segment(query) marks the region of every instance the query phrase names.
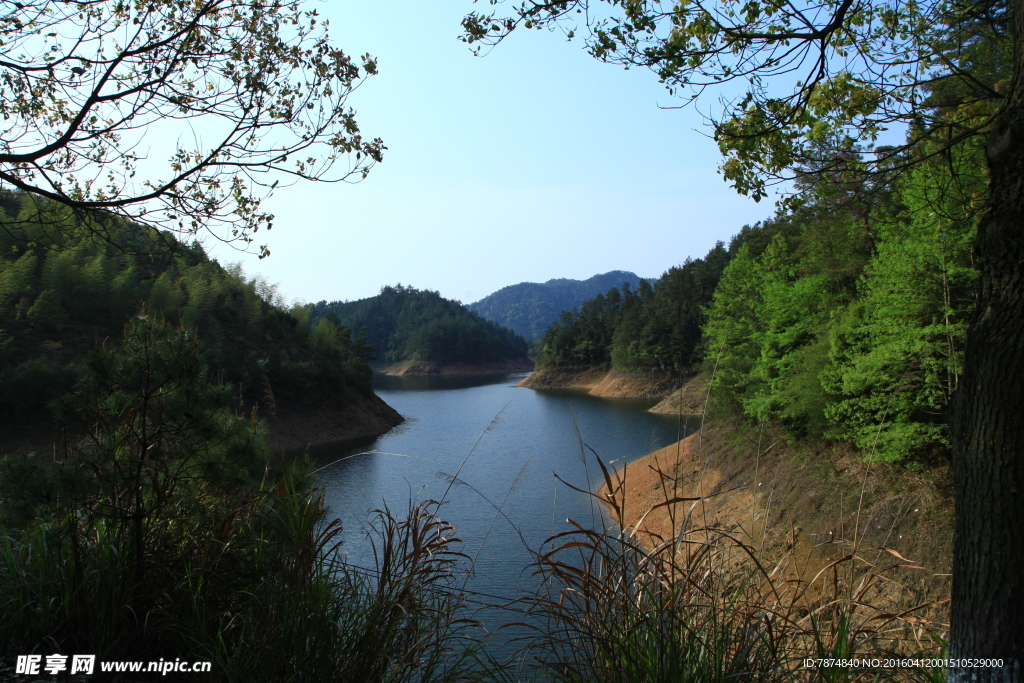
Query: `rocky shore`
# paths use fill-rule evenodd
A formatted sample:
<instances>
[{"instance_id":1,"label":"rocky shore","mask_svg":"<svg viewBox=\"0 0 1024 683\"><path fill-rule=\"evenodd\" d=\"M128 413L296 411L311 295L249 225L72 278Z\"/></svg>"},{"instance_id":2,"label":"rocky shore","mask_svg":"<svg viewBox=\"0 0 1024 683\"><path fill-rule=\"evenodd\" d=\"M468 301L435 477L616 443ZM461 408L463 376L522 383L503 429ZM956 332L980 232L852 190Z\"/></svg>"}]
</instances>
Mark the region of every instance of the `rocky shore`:
<instances>
[{"instance_id":1,"label":"rocky shore","mask_svg":"<svg viewBox=\"0 0 1024 683\"><path fill-rule=\"evenodd\" d=\"M882 568L895 558L913 558L914 573L911 588L922 596L948 596L952 550L952 477L948 466L942 465L918 472L864 462L863 455L842 446L821 444L815 452L788 447L785 434L775 429L750 429L739 423L726 422L720 425L706 425L703 430L626 465L610 475L611 485L603 484L596 492L615 524L637 538L649 550L676 537L683 527L700 537L701 529L715 529L714 534L725 533L757 550L761 560L790 568L783 572L799 578L840 557L859 552Z\"/></svg>"},{"instance_id":2,"label":"rocky shore","mask_svg":"<svg viewBox=\"0 0 1024 683\"><path fill-rule=\"evenodd\" d=\"M299 452L308 447L312 449L371 439L381 435L402 422L404 418L378 396L370 394L342 406L332 406L304 411L288 412L284 414L259 414L268 428L267 444L273 454ZM80 425L68 425L63 432L56 426L42 426L6 429L0 437L0 452L33 451L40 453L52 453L55 459L63 449L63 439L72 444L85 435Z\"/></svg>"},{"instance_id":3,"label":"rocky shore","mask_svg":"<svg viewBox=\"0 0 1024 683\"><path fill-rule=\"evenodd\" d=\"M704 415L708 394L708 385L709 376L706 372L698 375L679 388L672 392L656 405L650 408L650 412L663 414Z\"/></svg>"}]
</instances>

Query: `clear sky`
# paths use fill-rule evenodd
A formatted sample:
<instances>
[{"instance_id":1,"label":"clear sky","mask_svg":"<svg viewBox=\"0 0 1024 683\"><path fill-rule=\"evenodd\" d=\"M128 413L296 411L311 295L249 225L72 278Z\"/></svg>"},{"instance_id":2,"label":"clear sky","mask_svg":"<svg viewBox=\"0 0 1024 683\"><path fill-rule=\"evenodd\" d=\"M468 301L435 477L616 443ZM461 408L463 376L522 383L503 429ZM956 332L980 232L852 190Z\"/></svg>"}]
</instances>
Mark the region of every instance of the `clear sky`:
<instances>
[{"instance_id":1,"label":"clear sky","mask_svg":"<svg viewBox=\"0 0 1024 683\"><path fill-rule=\"evenodd\" d=\"M543 31L521 31L479 59L458 39L462 15L489 6L465 0L332 0L308 3L329 20L334 43L353 56L368 52L378 58L379 72L349 98L365 137L382 137L389 150L365 181L354 185L307 183L280 189L266 205L277 216L274 230L256 238L273 252L263 261L208 243L220 261L242 261L249 274L261 273L291 300L352 300L375 295L383 285L400 283L439 291L442 295L469 303L509 284L563 277L580 279L618 268L652 278L689 257L701 257L719 240L726 241L745 224L764 219L774 211L769 200L756 203L735 193L716 172L720 157L698 110L658 108L677 106L652 73L599 63L584 52L582 41Z\"/></svg>"}]
</instances>

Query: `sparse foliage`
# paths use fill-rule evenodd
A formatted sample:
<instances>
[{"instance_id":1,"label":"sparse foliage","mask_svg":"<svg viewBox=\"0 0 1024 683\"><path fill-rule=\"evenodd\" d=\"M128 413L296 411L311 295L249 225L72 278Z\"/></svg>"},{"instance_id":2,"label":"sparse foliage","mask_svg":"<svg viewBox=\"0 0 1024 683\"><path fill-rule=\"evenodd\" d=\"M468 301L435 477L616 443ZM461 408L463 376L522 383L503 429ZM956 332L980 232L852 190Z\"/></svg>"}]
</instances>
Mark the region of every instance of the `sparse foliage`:
<instances>
[{"instance_id":1,"label":"sparse foliage","mask_svg":"<svg viewBox=\"0 0 1024 683\"><path fill-rule=\"evenodd\" d=\"M506 13L472 13L464 19L464 41L486 45L497 43L517 28L561 28L571 36L581 28L592 56L611 63L650 68L672 93L691 103L715 88L723 97L720 108L708 114L724 157L722 172L738 191L758 199L766 195L766 183L808 168L831 170L845 166L856 142L873 143L888 130L908 128L911 135L898 144L880 149L861 164L860 172L871 173L913 163L906 151L918 149L923 141L940 142L927 153L939 155L972 137L987 135L1009 78L1006 71L1012 44L1007 28L1007 4L999 0L971 3L942 0L897 3L844 0L789 2L774 0L664 2L660 0L527 0Z\"/></svg>"},{"instance_id":2,"label":"sparse foliage","mask_svg":"<svg viewBox=\"0 0 1024 683\"><path fill-rule=\"evenodd\" d=\"M346 99L365 77L376 74L376 62L368 54L356 60L330 43L326 22L299 0L240 2L228 0L173 1L37 0L5 4L0 12L0 114L4 118L0 158L0 181L80 210L99 210L190 234L209 227L221 238L249 243L258 229L271 227L273 217L261 209L260 200L284 179L339 180L361 178L382 155L383 143L363 137ZM332 169L342 157L350 159L347 169Z\"/></svg>"}]
</instances>

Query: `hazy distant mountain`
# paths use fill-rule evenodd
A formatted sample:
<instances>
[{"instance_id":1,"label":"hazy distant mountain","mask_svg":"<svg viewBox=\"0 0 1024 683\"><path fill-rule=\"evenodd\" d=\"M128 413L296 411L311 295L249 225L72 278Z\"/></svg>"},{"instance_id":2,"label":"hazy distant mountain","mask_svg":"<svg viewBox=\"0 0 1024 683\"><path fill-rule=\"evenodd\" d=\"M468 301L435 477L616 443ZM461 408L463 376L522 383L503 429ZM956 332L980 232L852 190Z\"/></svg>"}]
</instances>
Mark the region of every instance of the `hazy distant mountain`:
<instances>
[{"instance_id":1,"label":"hazy distant mountain","mask_svg":"<svg viewBox=\"0 0 1024 683\"><path fill-rule=\"evenodd\" d=\"M618 270L596 275L584 281L562 278L549 280L543 283L522 283L505 287L474 303L468 304L468 308L478 313L483 317L510 328L531 341L539 339L550 324L555 321L563 310L571 310L599 294L627 283L633 288L637 287L641 278L632 272Z\"/></svg>"}]
</instances>

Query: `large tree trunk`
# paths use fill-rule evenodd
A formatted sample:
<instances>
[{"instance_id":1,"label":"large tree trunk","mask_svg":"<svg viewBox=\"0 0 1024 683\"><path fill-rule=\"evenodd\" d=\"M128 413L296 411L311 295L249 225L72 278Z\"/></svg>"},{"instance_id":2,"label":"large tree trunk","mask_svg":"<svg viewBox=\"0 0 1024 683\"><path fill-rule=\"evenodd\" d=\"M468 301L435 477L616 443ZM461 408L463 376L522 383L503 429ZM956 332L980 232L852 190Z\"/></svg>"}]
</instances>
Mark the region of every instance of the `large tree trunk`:
<instances>
[{"instance_id":1,"label":"large tree trunk","mask_svg":"<svg viewBox=\"0 0 1024 683\"><path fill-rule=\"evenodd\" d=\"M1024 0L1012 2L1015 39L1013 80L989 142L990 192L986 214L980 223L977 247L980 282L978 307L966 341L964 373L953 406L952 422L956 512L950 658L1003 659L1003 668L950 667L950 683L968 681L1021 683L1024 664L1024 40Z\"/></svg>"}]
</instances>

